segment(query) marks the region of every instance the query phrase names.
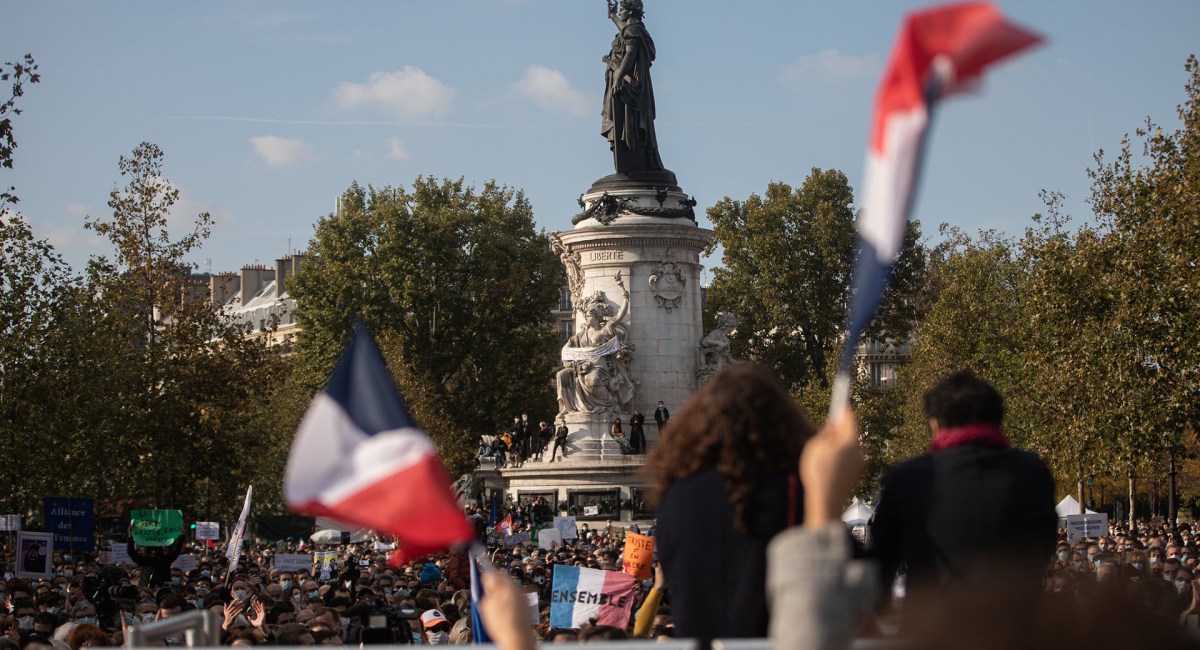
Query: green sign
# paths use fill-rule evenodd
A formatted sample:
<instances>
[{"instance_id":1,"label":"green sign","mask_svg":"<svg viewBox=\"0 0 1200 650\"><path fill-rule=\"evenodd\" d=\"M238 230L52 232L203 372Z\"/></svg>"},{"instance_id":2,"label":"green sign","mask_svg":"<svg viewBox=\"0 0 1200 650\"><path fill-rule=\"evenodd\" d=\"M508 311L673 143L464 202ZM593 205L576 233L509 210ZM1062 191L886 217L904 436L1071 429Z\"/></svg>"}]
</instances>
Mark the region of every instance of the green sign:
<instances>
[{"instance_id":1,"label":"green sign","mask_svg":"<svg viewBox=\"0 0 1200 650\"><path fill-rule=\"evenodd\" d=\"M145 510L131 510L132 537L135 543L140 546L170 546L181 536L183 527L183 519L181 510Z\"/></svg>"}]
</instances>

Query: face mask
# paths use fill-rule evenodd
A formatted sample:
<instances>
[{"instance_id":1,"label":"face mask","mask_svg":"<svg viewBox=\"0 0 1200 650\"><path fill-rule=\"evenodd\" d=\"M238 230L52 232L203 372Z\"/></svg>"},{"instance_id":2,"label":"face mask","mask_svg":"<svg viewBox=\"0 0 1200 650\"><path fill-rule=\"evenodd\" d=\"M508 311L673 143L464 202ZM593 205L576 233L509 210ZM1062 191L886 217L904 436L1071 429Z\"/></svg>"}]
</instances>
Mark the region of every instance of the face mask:
<instances>
[{"instance_id":1,"label":"face mask","mask_svg":"<svg viewBox=\"0 0 1200 650\"><path fill-rule=\"evenodd\" d=\"M319 597L319 593L317 590L313 590L309 592L308 593L309 598L314 598Z\"/></svg>"},{"instance_id":2,"label":"face mask","mask_svg":"<svg viewBox=\"0 0 1200 650\"><path fill-rule=\"evenodd\" d=\"M1143 566L1145 566L1141 563L1132 563L1132 565L1133 569L1140 572L1143 570Z\"/></svg>"},{"instance_id":3,"label":"face mask","mask_svg":"<svg viewBox=\"0 0 1200 650\"><path fill-rule=\"evenodd\" d=\"M172 577L171 580L171 584L175 586L179 586L182 582L181 578L177 577Z\"/></svg>"},{"instance_id":4,"label":"face mask","mask_svg":"<svg viewBox=\"0 0 1200 650\"><path fill-rule=\"evenodd\" d=\"M1065 551L1059 551L1058 556L1059 560L1066 560L1069 554Z\"/></svg>"},{"instance_id":5,"label":"face mask","mask_svg":"<svg viewBox=\"0 0 1200 650\"><path fill-rule=\"evenodd\" d=\"M97 619L93 617L84 617L75 620L77 624L97 624Z\"/></svg>"},{"instance_id":6,"label":"face mask","mask_svg":"<svg viewBox=\"0 0 1200 650\"><path fill-rule=\"evenodd\" d=\"M61 608L57 607L49 607L48 611L53 614L58 614L61 610Z\"/></svg>"},{"instance_id":7,"label":"face mask","mask_svg":"<svg viewBox=\"0 0 1200 650\"><path fill-rule=\"evenodd\" d=\"M421 634L416 632L411 632L412 645L421 645L422 641Z\"/></svg>"},{"instance_id":8,"label":"face mask","mask_svg":"<svg viewBox=\"0 0 1200 650\"><path fill-rule=\"evenodd\" d=\"M234 598L237 600L242 600L245 598L246 594L245 590L235 590L233 593Z\"/></svg>"},{"instance_id":9,"label":"face mask","mask_svg":"<svg viewBox=\"0 0 1200 650\"><path fill-rule=\"evenodd\" d=\"M1077 560L1072 562L1072 568L1077 571L1081 569L1083 564L1082 561Z\"/></svg>"},{"instance_id":10,"label":"face mask","mask_svg":"<svg viewBox=\"0 0 1200 650\"><path fill-rule=\"evenodd\" d=\"M209 570L202 570L201 572L201 576L206 577L206 578L211 577L211 571Z\"/></svg>"},{"instance_id":11,"label":"face mask","mask_svg":"<svg viewBox=\"0 0 1200 650\"><path fill-rule=\"evenodd\" d=\"M341 629L345 629L349 627L351 622L348 618L344 617L340 617L339 622Z\"/></svg>"},{"instance_id":12,"label":"face mask","mask_svg":"<svg viewBox=\"0 0 1200 650\"><path fill-rule=\"evenodd\" d=\"M293 594L292 598L295 602L299 603L301 601L302 595L298 592L294 594Z\"/></svg>"},{"instance_id":13,"label":"face mask","mask_svg":"<svg viewBox=\"0 0 1200 650\"><path fill-rule=\"evenodd\" d=\"M285 591L292 588L293 582L292 580L282 580L281 583L281 588Z\"/></svg>"},{"instance_id":14,"label":"face mask","mask_svg":"<svg viewBox=\"0 0 1200 650\"><path fill-rule=\"evenodd\" d=\"M156 617L155 613L147 612L139 615L140 620L145 623L150 623L155 621Z\"/></svg>"},{"instance_id":15,"label":"face mask","mask_svg":"<svg viewBox=\"0 0 1200 650\"><path fill-rule=\"evenodd\" d=\"M132 625L134 620L134 615L130 612L122 612L122 618L126 626Z\"/></svg>"},{"instance_id":16,"label":"face mask","mask_svg":"<svg viewBox=\"0 0 1200 650\"><path fill-rule=\"evenodd\" d=\"M68 555L63 556L63 561L68 563L72 561L72 556Z\"/></svg>"},{"instance_id":17,"label":"face mask","mask_svg":"<svg viewBox=\"0 0 1200 650\"><path fill-rule=\"evenodd\" d=\"M33 616L23 616L18 618L18 628L21 630L32 630L33 626Z\"/></svg>"},{"instance_id":18,"label":"face mask","mask_svg":"<svg viewBox=\"0 0 1200 650\"><path fill-rule=\"evenodd\" d=\"M430 645L444 645L449 643L449 634L446 632L437 632L428 634L428 641Z\"/></svg>"},{"instance_id":19,"label":"face mask","mask_svg":"<svg viewBox=\"0 0 1200 650\"><path fill-rule=\"evenodd\" d=\"M1189 589L1189 583L1185 580L1176 580L1175 584L1178 594L1185 594Z\"/></svg>"},{"instance_id":20,"label":"face mask","mask_svg":"<svg viewBox=\"0 0 1200 650\"><path fill-rule=\"evenodd\" d=\"M536 576L535 578L534 576L534 582L539 585L544 584L544 578L540 576Z\"/></svg>"},{"instance_id":21,"label":"face mask","mask_svg":"<svg viewBox=\"0 0 1200 650\"><path fill-rule=\"evenodd\" d=\"M1062 586L1053 586L1052 589L1053 593L1060 593L1062 590Z\"/></svg>"},{"instance_id":22,"label":"face mask","mask_svg":"<svg viewBox=\"0 0 1200 650\"><path fill-rule=\"evenodd\" d=\"M390 595L394 592L392 587L383 587L382 590L385 594Z\"/></svg>"},{"instance_id":23,"label":"face mask","mask_svg":"<svg viewBox=\"0 0 1200 650\"><path fill-rule=\"evenodd\" d=\"M1093 564L1097 569L1099 568L1101 564L1100 560L1093 560Z\"/></svg>"}]
</instances>

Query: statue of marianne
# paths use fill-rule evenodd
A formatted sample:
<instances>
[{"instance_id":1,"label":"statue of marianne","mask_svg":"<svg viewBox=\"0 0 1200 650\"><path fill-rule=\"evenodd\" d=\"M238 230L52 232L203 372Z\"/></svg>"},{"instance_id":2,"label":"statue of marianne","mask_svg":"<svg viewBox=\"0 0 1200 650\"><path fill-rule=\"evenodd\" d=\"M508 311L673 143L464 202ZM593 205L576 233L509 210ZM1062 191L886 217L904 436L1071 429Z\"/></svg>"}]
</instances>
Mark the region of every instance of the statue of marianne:
<instances>
[{"instance_id":1,"label":"statue of marianne","mask_svg":"<svg viewBox=\"0 0 1200 650\"><path fill-rule=\"evenodd\" d=\"M655 55L655 45L643 23L644 7L642 0L621 0L619 14L616 0L608 0L608 15L618 29L609 54L602 58L606 65L604 102L602 110L602 133L609 141L616 173L628 174L649 171L663 171L664 167L659 154L654 125L655 107L650 71Z\"/></svg>"}]
</instances>

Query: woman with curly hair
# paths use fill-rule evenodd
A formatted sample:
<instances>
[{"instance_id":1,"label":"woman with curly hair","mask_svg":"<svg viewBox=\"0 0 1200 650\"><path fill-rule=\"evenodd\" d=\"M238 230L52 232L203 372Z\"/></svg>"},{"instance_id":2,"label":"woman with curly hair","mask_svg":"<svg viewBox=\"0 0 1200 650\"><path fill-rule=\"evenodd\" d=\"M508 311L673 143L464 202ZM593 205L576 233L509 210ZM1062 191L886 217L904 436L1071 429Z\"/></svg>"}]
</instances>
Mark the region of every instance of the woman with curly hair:
<instances>
[{"instance_id":1,"label":"woman with curly hair","mask_svg":"<svg viewBox=\"0 0 1200 650\"><path fill-rule=\"evenodd\" d=\"M769 370L755 363L727 364L696 392L672 420L671 433L650 454L647 465L657 485L658 498L656 543L671 596L672 612L678 636L706 641L716 638L766 637L770 623L766 598L766 547L773 536L803 518L803 497L796 473L803 445L816 431Z\"/></svg>"}]
</instances>

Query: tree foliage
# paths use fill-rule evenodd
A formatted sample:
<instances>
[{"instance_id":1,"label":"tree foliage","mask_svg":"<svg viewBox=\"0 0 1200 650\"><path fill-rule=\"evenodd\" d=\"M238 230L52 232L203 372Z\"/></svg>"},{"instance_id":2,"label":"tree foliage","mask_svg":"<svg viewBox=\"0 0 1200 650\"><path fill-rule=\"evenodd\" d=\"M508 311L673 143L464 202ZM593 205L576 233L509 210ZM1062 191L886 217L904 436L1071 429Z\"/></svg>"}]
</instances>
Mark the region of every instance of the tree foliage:
<instances>
[{"instance_id":1,"label":"tree foliage","mask_svg":"<svg viewBox=\"0 0 1200 650\"><path fill-rule=\"evenodd\" d=\"M15 62L6 62L0 69L0 82L11 82L9 97L0 103L0 167L11 169L17 144L15 137L12 118L22 112L18 105L18 99L24 95L25 84L35 84L41 82L37 66L31 54L26 54L23 59ZM10 187L5 191L0 193L0 213L9 205L17 203L18 199L14 192L14 188Z\"/></svg>"},{"instance_id":2,"label":"tree foliage","mask_svg":"<svg viewBox=\"0 0 1200 650\"><path fill-rule=\"evenodd\" d=\"M459 472L472 468L477 437L498 432L516 412L553 413L553 394L550 382L556 361L557 336L549 316L564 280L558 259L550 251L547 237L535 229L531 208L522 193L488 183L479 192L459 181L418 178L411 188L363 188L353 184L341 198L338 212L319 221L310 249L311 257L291 283L302 331L297 340L298 379L310 393L322 386L350 335L355 318L361 318L374 333L400 389L421 425L431 433L447 466Z\"/></svg>"},{"instance_id":3,"label":"tree foliage","mask_svg":"<svg viewBox=\"0 0 1200 650\"><path fill-rule=\"evenodd\" d=\"M714 237L707 250L710 255L719 247L723 250L722 266L714 269L705 309L710 321L717 311L732 311L738 318L738 335L733 340L734 356L764 362L794 392L813 382L827 387L830 357L841 343L855 252L853 192L842 171L814 169L798 189L781 182L769 183L765 196L751 195L745 202L726 197L707 211L714 226ZM917 315L917 301L910 295L923 276L924 262L919 240L919 223L910 226L894 276L869 337L904 341Z\"/></svg>"}]
</instances>

